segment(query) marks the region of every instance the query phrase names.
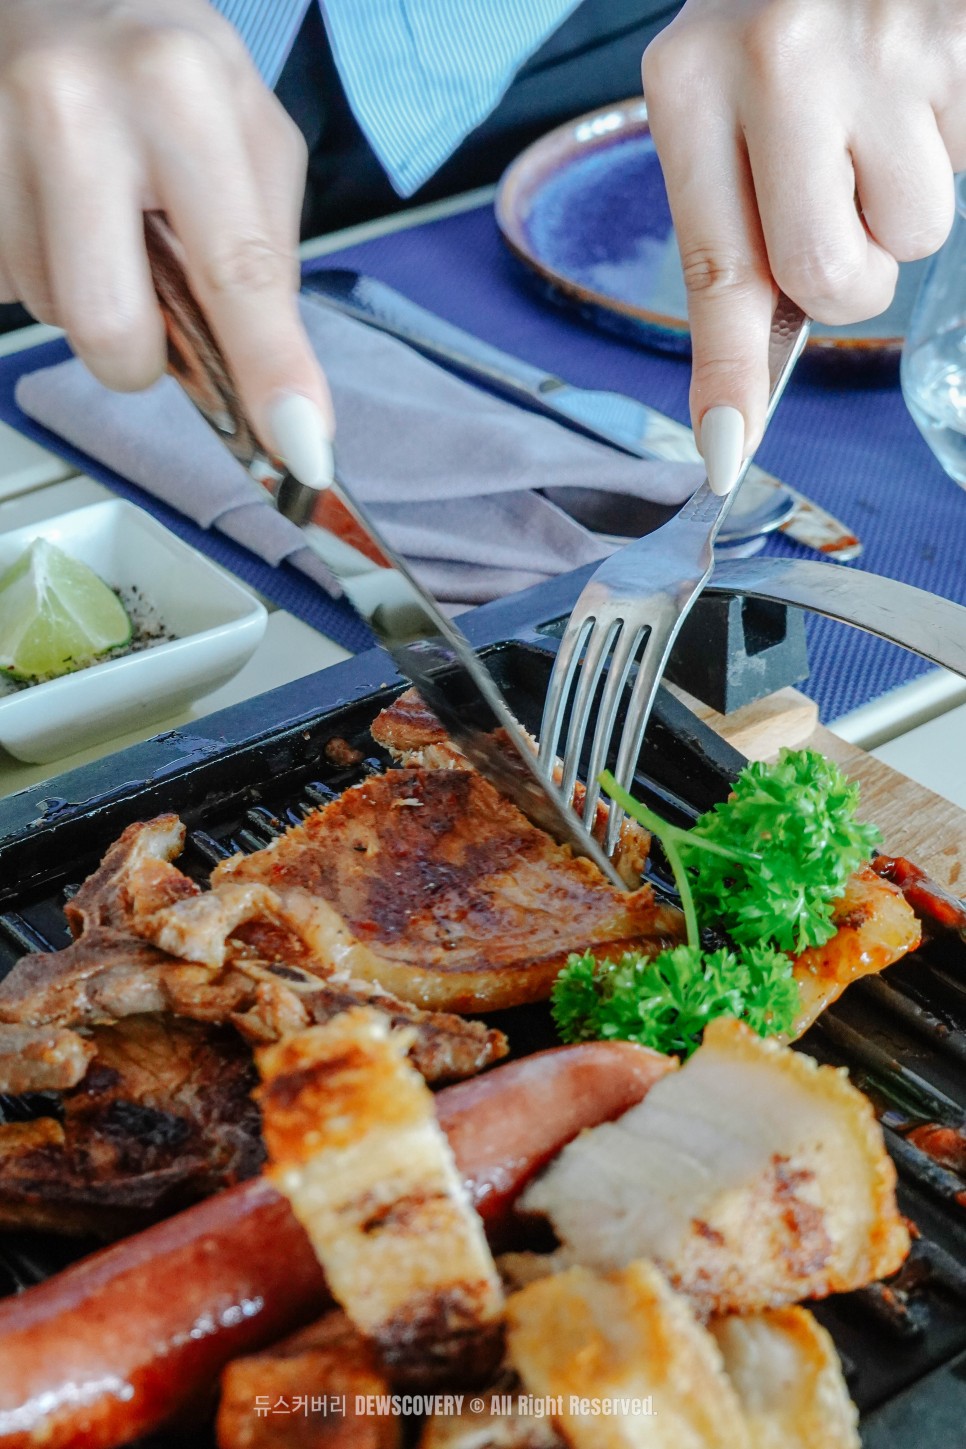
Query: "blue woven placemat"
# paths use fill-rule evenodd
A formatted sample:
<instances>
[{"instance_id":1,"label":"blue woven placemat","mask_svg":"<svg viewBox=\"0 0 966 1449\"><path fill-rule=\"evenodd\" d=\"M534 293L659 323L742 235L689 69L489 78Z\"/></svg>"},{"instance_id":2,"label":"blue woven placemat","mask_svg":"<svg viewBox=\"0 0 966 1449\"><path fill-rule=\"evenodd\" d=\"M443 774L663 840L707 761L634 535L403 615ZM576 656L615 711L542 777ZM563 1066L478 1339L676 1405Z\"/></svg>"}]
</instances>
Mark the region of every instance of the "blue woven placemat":
<instances>
[{"instance_id":1,"label":"blue woven placemat","mask_svg":"<svg viewBox=\"0 0 966 1449\"><path fill-rule=\"evenodd\" d=\"M895 373L863 379L856 371L800 367L761 447L758 462L835 512L861 537L866 547L860 566L966 603L966 494L946 477L917 432L903 404ZM489 206L361 243L308 266L346 266L372 274L468 330L579 385L618 389L687 422L688 364L599 331L573 313L550 306L502 244ZM365 646L369 636L347 607L329 600L292 568L272 569L216 532L205 532L24 417L12 398L18 376L66 356L66 345L57 341L0 360L0 417L123 495L143 505L181 536L279 604L352 650ZM818 702L823 720L831 720L922 674L931 666L895 647L826 620L808 621L812 675L805 688ZM805 553L779 536L766 545L771 554Z\"/></svg>"}]
</instances>

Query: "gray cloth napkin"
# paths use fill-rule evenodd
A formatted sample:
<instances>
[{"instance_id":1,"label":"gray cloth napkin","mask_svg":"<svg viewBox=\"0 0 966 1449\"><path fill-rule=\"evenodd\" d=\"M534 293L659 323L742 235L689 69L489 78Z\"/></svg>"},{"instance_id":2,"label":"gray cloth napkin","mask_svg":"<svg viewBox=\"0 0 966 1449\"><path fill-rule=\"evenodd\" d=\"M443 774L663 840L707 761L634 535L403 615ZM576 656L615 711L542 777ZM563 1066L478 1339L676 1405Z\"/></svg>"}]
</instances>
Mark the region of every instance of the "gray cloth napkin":
<instances>
[{"instance_id":1,"label":"gray cloth napkin","mask_svg":"<svg viewBox=\"0 0 966 1449\"><path fill-rule=\"evenodd\" d=\"M702 474L695 465L640 462L472 387L392 338L331 310L313 297L300 298L305 326L330 381L337 418L337 456L341 477L356 496L369 506L391 544L409 559L422 582L440 599L455 604L478 604L605 557L614 541L587 530L535 489L593 488L673 506L691 495ZM22 376L15 397L25 413L206 528L217 528L275 566L285 559L331 589L331 577L295 526L276 513L269 499L224 448L170 377L139 394L115 394L98 383L78 360Z\"/></svg>"}]
</instances>

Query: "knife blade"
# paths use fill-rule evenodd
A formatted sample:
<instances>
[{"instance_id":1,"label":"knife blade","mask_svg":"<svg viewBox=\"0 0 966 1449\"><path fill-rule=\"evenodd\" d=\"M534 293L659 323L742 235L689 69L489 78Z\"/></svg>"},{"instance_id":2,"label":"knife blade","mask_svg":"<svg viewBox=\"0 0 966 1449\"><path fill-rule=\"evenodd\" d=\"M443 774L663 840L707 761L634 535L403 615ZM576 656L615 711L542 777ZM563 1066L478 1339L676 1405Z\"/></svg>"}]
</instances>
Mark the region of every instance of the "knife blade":
<instances>
[{"instance_id":1,"label":"knife blade","mask_svg":"<svg viewBox=\"0 0 966 1449\"><path fill-rule=\"evenodd\" d=\"M636 457L654 460L701 464L691 429L643 403L614 392L580 388L500 350L416 304L382 282L349 269L322 268L303 278L303 290L319 301L408 343L425 355L589 437ZM773 524L791 538L839 563L859 557L863 547L852 531L817 504L752 463L720 540L749 536L750 525L742 532L741 515L751 518L785 498L791 506Z\"/></svg>"},{"instance_id":2,"label":"knife blade","mask_svg":"<svg viewBox=\"0 0 966 1449\"><path fill-rule=\"evenodd\" d=\"M168 337L168 367L197 409L251 476L270 491L279 510L302 528L307 543L320 554L339 587L476 768L533 823L579 855L590 858L613 885L627 889L607 855L552 784L541 775L531 741L507 705L495 681L456 624L448 618L382 537L363 507L337 479L323 494L303 485L265 453L246 415L221 350L190 290L174 236L160 212L145 215L146 244Z\"/></svg>"}]
</instances>

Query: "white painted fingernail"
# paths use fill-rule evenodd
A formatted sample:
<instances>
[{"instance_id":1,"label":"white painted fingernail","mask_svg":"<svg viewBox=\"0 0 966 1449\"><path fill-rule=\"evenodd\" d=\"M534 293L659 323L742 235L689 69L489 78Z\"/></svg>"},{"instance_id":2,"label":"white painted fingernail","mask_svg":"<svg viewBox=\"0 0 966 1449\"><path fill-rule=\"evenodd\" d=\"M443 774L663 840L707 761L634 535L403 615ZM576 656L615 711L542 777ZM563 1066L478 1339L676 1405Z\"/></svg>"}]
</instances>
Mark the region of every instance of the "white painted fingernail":
<instances>
[{"instance_id":1,"label":"white painted fingernail","mask_svg":"<svg viewBox=\"0 0 966 1449\"><path fill-rule=\"evenodd\" d=\"M744 460L745 448L745 424L741 412L733 406L722 406L711 407L704 415L701 424L700 448L712 492L720 496L729 494L735 486Z\"/></svg>"},{"instance_id":2,"label":"white painted fingernail","mask_svg":"<svg viewBox=\"0 0 966 1449\"><path fill-rule=\"evenodd\" d=\"M305 395L284 392L269 408L268 421L275 448L288 469L297 480L308 487L319 489L327 488L333 481L334 462L332 445L324 419L317 405Z\"/></svg>"}]
</instances>

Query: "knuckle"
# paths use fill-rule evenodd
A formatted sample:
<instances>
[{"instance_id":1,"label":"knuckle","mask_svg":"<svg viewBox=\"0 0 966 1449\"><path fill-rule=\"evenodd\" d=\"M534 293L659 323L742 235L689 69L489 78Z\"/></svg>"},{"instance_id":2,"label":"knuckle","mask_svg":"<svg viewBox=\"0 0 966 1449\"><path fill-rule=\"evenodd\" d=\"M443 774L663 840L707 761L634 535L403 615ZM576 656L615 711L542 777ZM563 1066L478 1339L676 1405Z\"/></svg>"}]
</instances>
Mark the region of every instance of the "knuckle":
<instances>
[{"instance_id":1,"label":"knuckle","mask_svg":"<svg viewBox=\"0 0 966 1449\"><path fill-rule=\"evenodd\" d=\"M220 52L210 39L199 31L172 25L152 25L137 29L127 42L127 62L132 82L148 91L183 92L203 86L207 78L220 61Z\"/></svg>"},{"instance_id":2,"label":"knuckle","mask_svg":"<svg viewBox=\"0 0 966 1449\"><path fill-rule=\"evenodd\" d=\"M753 74L760 80L782 83L790 79L800 84L804 54L811 48L815 32L814 13L809 14L809 8L798 0L772 0L771 4L760 7L755 15L745 23L744 49Z\"/></svg>"},{"instance_id":3,"label":"knuckle","mask_svg":"<svg viewBox=\"0 0 966 1449\"><path fill-rule=\"evenodd\" d=\"M780 287L800 305L814 313L816 308L837 309L845 305L862 280L864 272L863 260L856 249L841 245L816 242L806 249L794 252L776 261L773 267L775 277Z\"/></svg>"},{"instance_id":4,"label":"knuckle","mask_svg":"<svg viewBox=\"0 0 966 1449\"><path fill-rule=\"evenodd\" d=\"M212 252L205 261L203 269L204 282L212 293L261 292L284 286L287 290L291 277L292 257L290 253L275 246L264 236L238 236Z\"/></svg>"},{"instance_id":5,"label":"knuckle","mask_svg":"<svg viewBox=\"0 0 966 1449\"><path fill-rule=\"evenodd\" d=\"M4 72L4 82L9 94L13 96L19 112L46 137L72 136L76 134L82 112L91 107L93 101L91 68L81 55L52 46L44 46L29 51L15 58Z\"/></svg>"},{"instance_id":6,"label":"knuckle","mask_svg":"<svg viewBox=\"0 0 966 1449\"><path fill-rule=\"evenodd\" d=\"M682 247L681 262L685 283L689 293L705 296L714 296L744 291L753 282L753 272L747 261L735 255L731 255L709 245L696 244Z\"/></svg>"},{"instance_id":7,"label":"knuckle","mask_svg":"<svg viewBox=\"0 0 966 1449\"><path fill-rule=\"evenodd\" d=\"M694 94L693 82L706 82L709 68L713 63L713 55L702 27L694 26L677 31L673 25L653 38L645 51L642 60L642 80L645 96L648 101L656 101L664 110L688 103L686 98Z\"/></svg>"}]
</instances>

